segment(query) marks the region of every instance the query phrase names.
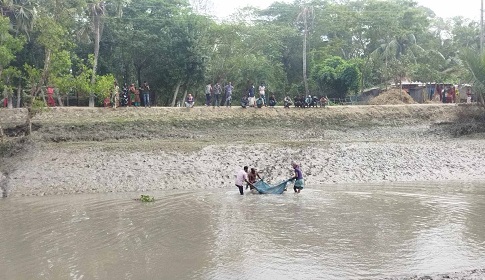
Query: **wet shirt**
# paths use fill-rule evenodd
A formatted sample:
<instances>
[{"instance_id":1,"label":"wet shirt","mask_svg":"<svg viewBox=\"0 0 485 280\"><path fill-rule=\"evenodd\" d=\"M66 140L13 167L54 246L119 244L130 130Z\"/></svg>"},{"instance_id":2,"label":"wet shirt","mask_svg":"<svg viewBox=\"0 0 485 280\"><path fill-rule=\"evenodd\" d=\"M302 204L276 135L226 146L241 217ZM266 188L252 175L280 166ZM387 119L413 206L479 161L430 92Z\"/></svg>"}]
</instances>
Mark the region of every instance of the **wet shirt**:
<instances>
[{"instance_id":1,"label":"wet shirt","mask_svg":"<svg viewBox=\"0 0 485 280\"><path fill-rule=\"evenodd\" d=\"M248 180L248 175L244 170L239 170L236 176L236 179L235 184L238 186L243 186L245 180Z\"/></svg>"},{"instance_id":2,"label":"wet shirt","mask_svg":"<svg viewBox=\"0 0 485 280\"><path fill-rule=\"evenodd\" d=\"M297 178L296 178L297 180L302 179L303 179L303 176L299 166L298 166L294 168L294 170L296 174Z\"/></svg>"}]
</instances>

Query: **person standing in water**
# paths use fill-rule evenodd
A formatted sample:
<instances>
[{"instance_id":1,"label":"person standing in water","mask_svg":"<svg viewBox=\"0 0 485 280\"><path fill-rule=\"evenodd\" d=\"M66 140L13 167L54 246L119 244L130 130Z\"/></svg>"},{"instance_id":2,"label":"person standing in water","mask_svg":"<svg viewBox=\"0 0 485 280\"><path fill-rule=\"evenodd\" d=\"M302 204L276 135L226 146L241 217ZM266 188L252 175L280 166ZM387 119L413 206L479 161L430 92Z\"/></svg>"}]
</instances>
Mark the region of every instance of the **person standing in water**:
<instances>
[{"instance_id":1,"label":"person standing in water","mask_svg":"<svg viewBox=\"0 0 485 280\"><path fill-rule=\"evenodd\" d=\"M244 194L243 185L245 182L252 187L254 187L252 183L249 181L248 176L248 166L244 166L243 170L238 171L238 172L236 175L236 179L235 184L238 188L241 195L243 195Z\"/></svg>"},{"instance_id":2,"label":"person standing in water","mask_svg":"<svg viewBox=\"0 0 485 280\"><path fill-rule=\"evenodd\" d=\"M251 168L250 171L250 173L248 175L248 179L251 184L253 184L257 182L257 178L259 178L259 180L263 180L262 179L259 174L256 170L255 168ZM250 184L247 184L246 189L248 189L249 185ZM251 190L254 189L253 185L252 187L251 185Z\"/></svg>"},{"instance_id":3,"label":"person standing in water","mask_svg":"<svg viewBox=\"0 0 485 280\"><path fill-rule=\"evenodd\" d=\"M295 193L300 193L300 192L304 187L304 182L303 175L299 166L296 162L292 161L292 163L291 164L294 170L295 174L295 176L291 178L292 181L295 180L294 185L294 189Z\"/></svg>"}]
</instances>

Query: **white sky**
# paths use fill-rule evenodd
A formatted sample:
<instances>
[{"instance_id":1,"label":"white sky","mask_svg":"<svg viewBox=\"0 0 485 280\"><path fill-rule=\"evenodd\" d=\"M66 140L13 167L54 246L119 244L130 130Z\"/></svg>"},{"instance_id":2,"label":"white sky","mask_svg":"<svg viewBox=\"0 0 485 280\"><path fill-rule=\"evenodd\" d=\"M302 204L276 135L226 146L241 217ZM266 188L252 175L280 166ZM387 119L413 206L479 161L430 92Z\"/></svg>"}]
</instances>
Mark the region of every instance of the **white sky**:
<instances>
[{"instance_id":1,"label":"white sky","mask_svg":"<svg viewBox=\"0 0 485 280\"><path fill-rule=\"evenodd\" d=\"M476 20L480 19L481 0L416 0L421 5L432 9L438 16L447 18L455 16L462 16ZM272 3L277 1L275 0L212 0L214 7L218 14L228 15L235 11L238 8L244 7L249 5L261 8L266 8ZM292 0L277 0L283 2L292 2Z\"/></svg>"}]
</instances>

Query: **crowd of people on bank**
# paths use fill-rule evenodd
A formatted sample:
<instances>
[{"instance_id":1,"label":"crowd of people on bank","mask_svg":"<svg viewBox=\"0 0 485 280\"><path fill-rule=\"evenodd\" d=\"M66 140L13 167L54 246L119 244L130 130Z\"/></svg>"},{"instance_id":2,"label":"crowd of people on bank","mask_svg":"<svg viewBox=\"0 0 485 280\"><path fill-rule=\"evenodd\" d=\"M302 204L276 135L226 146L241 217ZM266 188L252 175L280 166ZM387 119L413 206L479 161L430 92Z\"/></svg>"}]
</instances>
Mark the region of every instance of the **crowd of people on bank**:
<instances>
[{"instance_id":1,"label":"crowd of people on bank","mask_svg":"<svg viewBox=\"0 0 485 280\"><path fill-rule=\"evenodd\" d=\"M274 107L279 103L273 93L268 98L266 95L266 87L264 83L262 83L256 88L253 82L243 95L240 101L240 105L244 108L251 107L257 108L268 107ZM227 83L223 88L219 82L214 84L210 83L205 86L205 106L209 106L218 107L222 106L231 107L233 99L232 96L234 89L234 87L231 82ZM296 107L304 108L315 107L323 107L328 103L328 98L324 96L320 97L314 96L295 96L293 101L289 96L284 97L283 104L286 109L293 105ZM188 105L187 102L190 100L186 100L186 107L193 107L193 98Z\"/></svg>"},{"instance_id":2,"label":"crowd of people on bank","mask_svg":"<svg viewBox=\"0 0 485 280\"><path fill-rule=\"evenodd\" d=\"M129 85L125 83L121 91L117 83L118 82L114 82L113 90L110 97L107 97L104 102L105 107L110 105L114 108L121 107L139 107L143 105L145 107L151 107L150 98L150 87L145 80L142 85L136 88L134 83Z\"/></svg>"},{"instance_id":3,"label":"crowd of people on bank","mask_svg":"<svg viewBox=\"0 0 485 280\"><path fill-rule=\"evenodd\" d=\"M459 87L454 85L440 84L435 85L428 87L428 98L433 101L445 103L455 103L460 102L460 94ZM467 87L464 93L467 99L467 103L471 103L471 88Z\"/></svg>"}]
</instances>

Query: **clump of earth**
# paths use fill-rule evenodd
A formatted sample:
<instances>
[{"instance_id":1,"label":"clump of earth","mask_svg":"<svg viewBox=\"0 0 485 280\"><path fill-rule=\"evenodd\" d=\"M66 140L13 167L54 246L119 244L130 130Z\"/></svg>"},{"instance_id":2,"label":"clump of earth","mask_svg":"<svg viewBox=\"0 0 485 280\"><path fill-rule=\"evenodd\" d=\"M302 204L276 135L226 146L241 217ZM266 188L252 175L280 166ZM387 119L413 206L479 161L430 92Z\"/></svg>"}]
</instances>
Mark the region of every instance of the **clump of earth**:
<instances>
[{"instance_id":1,"label":"clump of earth","mask_svg":"<svg viewBox=\"0 0 485 280\"><path fill-rule=\"evenodd\" d=\"M369 100L368 104L371 105L396 105L409 104L413 104L417 103L414 100L406 91L398 89L392 89L382 92L377 96Z\"/></svg>"}]
</instances>

